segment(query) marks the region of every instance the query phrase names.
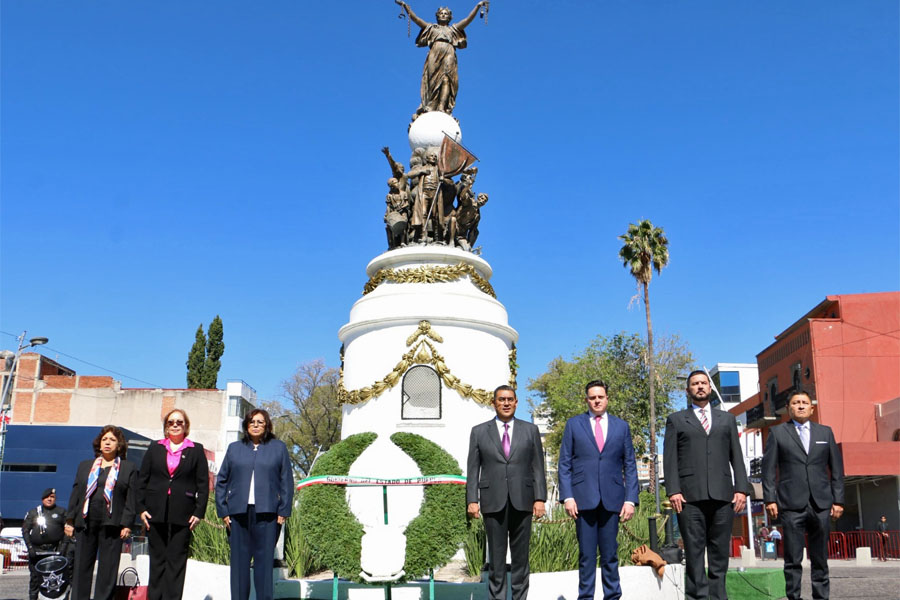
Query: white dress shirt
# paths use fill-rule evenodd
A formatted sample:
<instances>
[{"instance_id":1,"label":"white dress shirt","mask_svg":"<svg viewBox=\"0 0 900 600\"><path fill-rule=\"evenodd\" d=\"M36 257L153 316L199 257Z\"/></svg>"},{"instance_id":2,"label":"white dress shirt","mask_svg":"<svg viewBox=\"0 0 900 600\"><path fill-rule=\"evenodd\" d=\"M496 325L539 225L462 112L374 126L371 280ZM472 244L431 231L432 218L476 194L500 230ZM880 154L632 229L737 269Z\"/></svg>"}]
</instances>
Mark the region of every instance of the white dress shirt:
<instances>
[{"instance_id":1,"label":"white dress shirt","mask_svg":"<svg viewBox=\"0 0 900 600\"><path fill-rule=\"evenodd\" d=\"M706 407L702 407L705 411L706 418L709 425L710 431L713 424L712 413L713 411L710 405L707 403ZM692 408L698 420L702 423L702 419L700 413L701 407L692 403Z\"/></svg>"},{"instance_id":2,"label":"white dress shirt","mask_svg":"<svg viewBox=\"0 0 900 600\"><path fill-rule=\"evenodd\" d=\"M495 421L497 425L499 436L498 438L502 440L504 432L504 425L508 425L508 432L511 445L511 442L513 434L514 424L515 418L511 419L508 423L503 422L503 421L496 417L495 416Z\"/></svg>"}]
</instances>

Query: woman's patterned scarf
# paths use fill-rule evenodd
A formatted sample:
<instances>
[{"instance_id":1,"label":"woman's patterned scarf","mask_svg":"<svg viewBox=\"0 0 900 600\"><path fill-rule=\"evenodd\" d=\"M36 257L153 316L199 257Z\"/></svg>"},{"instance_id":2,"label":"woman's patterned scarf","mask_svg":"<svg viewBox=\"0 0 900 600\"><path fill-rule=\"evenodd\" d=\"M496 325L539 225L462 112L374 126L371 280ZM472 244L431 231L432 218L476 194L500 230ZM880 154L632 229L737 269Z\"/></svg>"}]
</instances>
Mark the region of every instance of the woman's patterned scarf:
<instances>
[{"instance_id":1,"label":"woman's patterned scarf","mask_svg":"<svg viewBox=\"0 0 900 600\"><path fill-rule=\"evenodd\" d=\"M97 457L92 466L88 479L82 513L84 518L87 518L90 498L96 490L102 462L102 457ZM121 458L117 457L110 468L104 487L104 498L106 502L108 514L111 515L112 506L112 496L115 486L119 470Z\"/></svg>"}]
</instances>

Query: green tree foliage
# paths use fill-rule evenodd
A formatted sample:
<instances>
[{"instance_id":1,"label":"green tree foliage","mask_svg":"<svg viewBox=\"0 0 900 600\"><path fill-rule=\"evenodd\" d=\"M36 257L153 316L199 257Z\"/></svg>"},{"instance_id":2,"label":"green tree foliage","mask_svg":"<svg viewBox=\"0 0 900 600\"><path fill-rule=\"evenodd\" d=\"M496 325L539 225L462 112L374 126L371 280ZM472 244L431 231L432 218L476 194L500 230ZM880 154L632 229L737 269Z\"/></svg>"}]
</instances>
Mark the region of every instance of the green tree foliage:
<instances>
[{"instance_id":1,"label":"green tree foliage","mask_svg":"<svg viewBox=\"0 0 900 600\"><path fill-rule=\"evenodd\" d=\"M199 389L203 388L203 370L205 359L207 341L204 332L202 323L197 330L194 343L189 353L188 360L186 361L187 373L187 387L190 389Z\"/></svg>"},{"instance_id":2,"label":"green tree foliage","mask_svg":"<svg viewBox=\"0 0 900 600\"><path fill-rule=\"evenodd\" d=\"M217 315L209 325L206 347L205 358L202 371L202 384L200 387L204 389L215 389L217 386L217 379L221 364L221 358L225 351L223 324L221 318Z\"/></svg>"},{"instance_id":3,"label":"green tree foliage","mask_svg":"<svg viewBox=\"0 0 900 600\"><path fill-rule=\"evenodd\" d=\"M338 398L339 378L339 369L327 367L320 358L298 366L294 374L282 383L283 400L261 405L274 417L273 424L275 434L287 445L296 474L300 478L307 476L314 460L319 452L324 452L340 440L342 405Z\"/></svg>"},{"instance_id":4,"label":"green tree foliage","mask_svg":"<svg viewBox=\"0 0 900 600\"><path fill-rule=\"evenodd\" d=\"M649 373L646 345L639 334L622 332L609 337L598 336L588 347L568 360L558 357L549 364L545 373L529 381L528 390L537 393L537 399L528 399L535 411L548 415L551 429L544 447L553 457L558 454L565 423L569 418L586 410L584 399L584 385L593 379L602 378L609 386L609 413L624 419L630 425L636 452L639 456L648 450L651 437L649 395ZM662 336L658 341L655 353L656 388L659 392L657 404L655 431L662 426L673 407L675 394L681 393L683 387L677 378L689 369L693 361L689 347L676 336Z\"/></svg>"},{"instance_id":5,"label":"green tree foliage","mask_svg":"<svg viewBox=\"0 0 900 600\"><path fill-rule=\"evenodd\" d=\"M636 224L630 224L626 233L618 238L624 243L618 254L624 267L629 269L638 286L642 288L648 334L647 341L648 351L650 430L652 439L656 438L655 400L654 351L649 292L649 285L654 269L659 275L669 260L668 241L662 228L656 227L649 221L645 219ZM651 485L655 490L656 484L655 474L657 467L655 446L652 453L654 460L651 466ZM659 496L657 492L656 498L657 512L659 511Z\"/></svg>"}]
</instances>

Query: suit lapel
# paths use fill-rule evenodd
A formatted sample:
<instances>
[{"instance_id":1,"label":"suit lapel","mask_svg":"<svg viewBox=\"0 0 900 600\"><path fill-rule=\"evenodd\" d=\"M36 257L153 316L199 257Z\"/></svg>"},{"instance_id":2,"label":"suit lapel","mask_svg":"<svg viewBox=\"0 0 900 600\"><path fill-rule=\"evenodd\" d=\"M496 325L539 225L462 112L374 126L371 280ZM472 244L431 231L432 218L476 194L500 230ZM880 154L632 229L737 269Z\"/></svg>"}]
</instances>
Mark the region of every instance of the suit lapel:
<instances>
[{"instance_id":1,"label":"suit lapel","mask_svg":"<svg viewBox=\"0 0 900 600\"><path fill-rule=\"evenodd\" d=\"M693 404L692 407L687 409L687 414L685 417L685 422L689 425L693 426L706 434L706 433L696 414L693 409Z\"/></svg>"},{"instance_id":2,"label":"suit lapel","mask_svg":"<svg viewBox=\"0 0 900 600\"><path fill-rule=\"evenodd\" d=\"M182 448L181 457L172 475L173 479L182 469L182 467L192 454L191 450L193 449L192 447Z\"/></svg>"},{"instance_id":3,"label":"suit lapel","mask_svg":"<svg viewBox=\"0 0 900 600\"><path fill-rule=\"evenodd\" d=\"M808 458L808 454L804 448L802 442L800 438L793 420L790 420L785 424L788 430L788 435L797 445L801 453ZM810 451L812 448L813 442L812 429L810 427Z\"/></svg>"},{"instance_id":4,"label":"suit lapel","mask_svg":"<svg viewBox=\"0 0 900 600\"><path fill-rule=\"evenodd\" d=\"M486 423L488 437L494 442L492 443L502 459L507 460L503 452L500 434L498 428L496 418Z\"/></svg>"},{"instance_id":5,"label":"suit lapel","mask_svg":"<svg viewBox=\"0 0 900 600\"><path fill-rule=\"evenodd\" d=\"M827 438L824 434L824 430L816 423L809 421L810 441L809 452L808 456L811 456L812 454L820 444L816 442L827 441Z\"/></svg>"},{"instance_id":6,"label":"suit lapel","mask_svg":"<svg viewBox=\"0 0 900 600\"><path fill-rule=\"evenodd\" d=\"M515 453L522 445L524 441L524 437L525 433L522 421L514 418L512 422L514 423L513 428L513 433L511 439L510 455L508 460L512 459L512 458ZM501 445L501 452L502 450L502 443Z\"/></svg>"},{"instance_id":7,"label":"suit lapel","mask_svg":"<svg viewBox=\"0 0 900 600\"><path fill-rule=\"evenodd\" d=\"M604 439L604 444L603 453L611 444L611 443L615 438L618 433L618 426L612 417L607 413L607 431L606 435Z\"/></svg>"},{"instance_id":8,"label":"suit lapel","mask_svg":"<svg viewBox=\"0 0 900 600\"><path fill-rule=\"evenodd\" d=\"M592 442L591 445L595 451L599 451L597 448L593 427L593 419L591 414L589 411L582 414L579 419L579 423L583 429L585 436Z\"/></svg>"}]
</instances>

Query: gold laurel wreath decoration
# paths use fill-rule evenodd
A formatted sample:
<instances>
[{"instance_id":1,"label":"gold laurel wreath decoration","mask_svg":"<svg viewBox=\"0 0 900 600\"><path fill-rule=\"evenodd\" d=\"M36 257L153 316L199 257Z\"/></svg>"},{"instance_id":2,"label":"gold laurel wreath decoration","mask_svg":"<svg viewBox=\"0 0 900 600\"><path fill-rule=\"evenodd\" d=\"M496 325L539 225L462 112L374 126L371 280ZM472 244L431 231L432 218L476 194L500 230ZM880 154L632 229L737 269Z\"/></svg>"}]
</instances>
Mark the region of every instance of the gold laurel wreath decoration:
<instances>
[{"instance_id":1,"label":"gold laurel wreath decoration","mask_svg":"<svg viewBox=\"0 0 900 600\"><path fill-rule=\"evenodd\" d=\"M382 283L386 281L394 283L436 283L456 281L464 276L468 275L475 286L485 293L496 299L495 291L489 282L481 276L471 264L461 263L456 265L442 266L422 266L410 269L381 269L365 284L362 295L367 295L373 291Z\"/></svg>"},{"instance_id":2,"label":"gold laurel wreath decoration","mask_svg":"<svg viewBox=\"0 0 900 600\"><path fill-rule=\"evenodd\" d=\"M451 373L443 358L427 338L431 339L438 343L442 343L443 339L432 327L428 321L424 320L419 323L418 329L406 341L409 350L403 355L392 371L380 380L369 386L355 390L347 390L344 385L342 368L339 383L338 396L341 403L356 405L377 397L398 384L406 371L414 364L426 364L432 366L446 385L457 392L464 398L470 398L483 405L492 404L493 391L475 388L471 384L462 383L459 378ZM514 370L516 351L514 345L509 354L511 372L509 385L516 388L516 374Z\"/></svg>"}]
</instances>

